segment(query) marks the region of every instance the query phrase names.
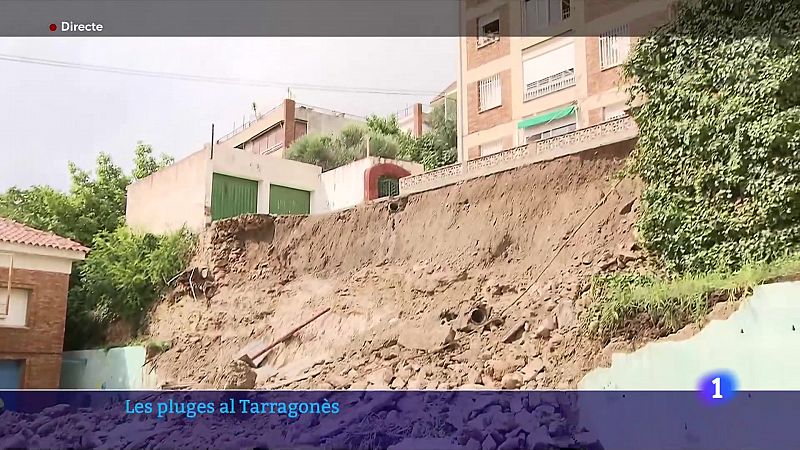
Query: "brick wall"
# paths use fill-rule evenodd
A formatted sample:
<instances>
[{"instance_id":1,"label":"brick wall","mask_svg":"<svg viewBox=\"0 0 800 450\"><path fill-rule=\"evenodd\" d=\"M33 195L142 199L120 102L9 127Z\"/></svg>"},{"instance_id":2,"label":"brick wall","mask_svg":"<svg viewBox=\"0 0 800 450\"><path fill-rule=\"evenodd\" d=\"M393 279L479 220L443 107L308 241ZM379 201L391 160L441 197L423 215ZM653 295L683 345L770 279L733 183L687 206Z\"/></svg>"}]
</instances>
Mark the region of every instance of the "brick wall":
<instances>
[{"instance_id":1,"label":"brick wall","mask_svg":"<svg viewBox=\"0 0 800 450\"><path fill-rule=\"evenodd\" d=\"M599 18L616 12L634 3L639 0L590 0L584 2L584 18L585 22L590 22Z\"/></svg>"},{"instance_id":2,"label":"brick wall","mask_svg":"<svg viewBox=\"0 0 800 450\"><path fill-rule=\"evenodd\" d=\"M0 327L0 359L21 359L25 361L23 388L57 388L60 375L60 365L63 342L67 295L70 275L59 273L14 269L11 276L12 288L29 290L26 327L20 328ZM8 270L3 268L0 272L0 286L7 286Z\"/></svg>"},{"instance_id":3,"label":"brick wall","mask_svg":"<svg viewBox=\"0 0 800 450\"><path fill-rule=\"evenodd\" d=\"M512 120L512 95L511 72L509 69L500 73L501 93L502 102L501 106L481 112L479 110L479 105L478 82L468 84L467 101L468 116L467 125L467 133L472 133L491 128L495 126L507 123Z\"/></svg>"},{"instance_id":4,"label":"brick wall","mask_svg":"<svg viewBox=\"0 0 800 450\"><path fill-rule=\"evenodd\" d=\"M294 141L296 136L295 131L296 122L295 118L296 104L292 99L286 99L284 102L284 138L283 136L284 149L289 148Z\"/></svg>"},{"instance_id":5,"label":"brick wall","mask_svg":"<svg viewBox=\"0 0 800 450\"><path fill-rule=\"evenodd\" d=\"M58 389L60 382L60 373L62 361L62 356L60 352L56 354L14 353L0 353L0 360L4 359L19 360L23 360L22 375L22 388L27 389Z\"/></svg>"},{"instance_id":6,"label":"brick wall","mask_svg":"<svg viewBox=\"0 0 800 450\"><path fill-rule=\"evenodd\" d=\"M603 107L599 108L591 109L588 113L588 126L593 126L599 124L603 122Z\"/></svg>"},{"instance_id":7,"label":"brick wall","mask_svg":"<svg viewBox=\"0 0 800 450\"><path fill-rule=\"evenodd\" d=\"M618 66L603 70L601 69L600 60L600 41L598 37L587 37L586 40L588 92L590 96L616 88L621 84L621 67Z\"/></svg>"},{"instance_id":8,"label":"brick wall","mask_svg":"<svg viewBox=\"0 0 800 450\"><path fill-rule=\"evenodd\" d=\"M618 66L602 70L600 63L600 37L586 37L586 43L587 65L588 95L593 95L617 88L624 85L621 80L622 68ZM631 48L634 46L638 36L644 35L653 28L666 22L670 16L666 5L663 11L638 18L633 22L628 24L631 43Z\"/></svg>"}]
</instances>

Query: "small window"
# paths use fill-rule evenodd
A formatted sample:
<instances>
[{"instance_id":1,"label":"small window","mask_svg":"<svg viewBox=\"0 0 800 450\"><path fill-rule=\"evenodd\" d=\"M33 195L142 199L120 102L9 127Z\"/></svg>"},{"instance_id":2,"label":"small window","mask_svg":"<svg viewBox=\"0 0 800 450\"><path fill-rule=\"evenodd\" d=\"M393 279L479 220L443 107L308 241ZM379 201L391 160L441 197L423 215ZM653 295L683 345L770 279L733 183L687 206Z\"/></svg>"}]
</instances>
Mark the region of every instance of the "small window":
<instances>
[{"instance_id":1,"label":"small window","mask_svg":"<svg viewBox=\"0 0 800 450\"><path fill-rule=\"evenodd\" d=\"M618 104L603 108L603 118L604 122L615 120L623 118L627 116L626 108L626 104Z\"/></svg>"},{"instance_id":2,"label":"small window","mask_svg":"<svg viewBox=\"0 0 800 450\"><path fill-rule=\"evenodd\" d=\"M500 34L500 26L499 13L493 13L493 14L482 17L478 19L478 47L480 47L488 45L499 40Z\"/></svg>"},{"instance_id":3,"label":"small window","mask_svg":"<svg viewBox=\"0 0 800 450\"><path fill-rule=\"evenodd\" d=\"M27 323L27 310L30 291L23 289L11 289L10 292L5 287L0 290L0 327L24 327Z\"/></svg>"},{"instance_id":4,"label":"small window","mask_svg":"<svg viewBox=\"0 0 800 450\"><path fill-rule=\"evenodd\" d=\"M571 14L571 0L524 0L524 11L526 26L528 32L542 30L559 23L570 18Z\"/></svg>"},{"instance_id":5,"label":"small window","mask_svg":"<svg viewBox=\"0 0 800 450\"><path fill-rule=\"evenodd\" d=\"M577 118L575 114L546 123L526 128L522 130L522 134L523 142L530 143L563 135L577 130Z\"/></svg>"},{"instance_id":6,"label":"small window","mask_svg":"<svg viewBox=\"0 0 800 450\"><path fill-rule=\"evenodd\" d=\"M627 24L620 26L600 35L599 44L600 42L600 61L601 69L606 69L617 66L623 63L628 54L630 45L629 28Z\"/></svg>"},{"instance_id":7,"label":"small window","mask_svg":"<svg viewBox=\"0 0 800 450\"><path fill-rule=\"evenodd\" d=\"M397 178L385 176L381 176L378 180L378 198L397 196L399 195L399 179Z\"/></svg>"},{"instance_id":8,"label":"small window","mask_svg":"<svg viewBox=\"0 0 800 450\"><path fill-rule=\"evenodd\" d=\"M504 148L502 139L494 141L480 145L480 152L481 156L486 156L497 153L502 152Z\"/></svg>"},{"instance_id":9,"label":"small window","mask_svg":"<svg viewBox=\"0 0 800 450\"><path fill-rule=\"evenodd\" d=\"M502 102L501 82L498 74L493 76L479 81L478 85L479 109L481 112L490 109L501 106Z\"/></svg>"}]
</instances>

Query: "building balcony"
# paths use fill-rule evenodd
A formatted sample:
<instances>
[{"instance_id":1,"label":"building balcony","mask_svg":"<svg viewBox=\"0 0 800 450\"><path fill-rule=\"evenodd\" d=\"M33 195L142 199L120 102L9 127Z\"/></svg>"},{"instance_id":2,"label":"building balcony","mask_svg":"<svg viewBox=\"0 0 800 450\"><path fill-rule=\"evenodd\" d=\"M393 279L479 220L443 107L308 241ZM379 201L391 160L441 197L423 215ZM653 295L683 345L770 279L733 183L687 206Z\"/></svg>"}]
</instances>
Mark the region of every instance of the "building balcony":
<instances>
[{"instance_id":1,"label":"building balcony","mask_svg":"<svg viewBox=\"0 0 800 450\"><path fill-rule=\"evenodd\" d=\"M638 135L638 127L631 117L627 116L558 136L533 142L510 149L461 163L457 163L420 174L406 177L400 179L400 190L402 195L434 189L466 180L512 169L523 166L582 152L588 150L635 139Z\"/></svg>"},{"instance_id":2,"label":"building balcony","mask_svg":"<svg viewBox=\"0 0 800 450\"><path fill-rule=\"evenodd\" d=\"M525 87L524 101L528 101L574 86L576 83L575 69L572 68L551 76L527 84Z\"/></svg>"}]
</instances>

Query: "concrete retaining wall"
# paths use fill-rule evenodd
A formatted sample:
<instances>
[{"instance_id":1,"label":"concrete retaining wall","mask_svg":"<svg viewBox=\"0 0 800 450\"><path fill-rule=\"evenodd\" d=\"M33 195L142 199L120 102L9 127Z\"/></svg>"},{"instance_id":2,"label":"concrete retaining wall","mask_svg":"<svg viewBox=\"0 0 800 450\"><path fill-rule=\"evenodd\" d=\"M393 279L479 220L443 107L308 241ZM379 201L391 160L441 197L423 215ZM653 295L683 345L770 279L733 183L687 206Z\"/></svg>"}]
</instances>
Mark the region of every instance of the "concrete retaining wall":
<instances>
[{"instance_id":1,"label":"concrete retaining wall","mask_svg":"<svg viewBox=\"0 0 800 450\"><path fill-rule=\"evenodd\" d=\"M611 368L599 368L587 374L579 384L579 389L592 390L696 390L701 377L722 369L735 373L741 390L800 390L800 358L795 357L800 353L800 281L758 286L752 297L741 305L740 309L723 321L712 321L697 334L687 340L674 342L654 342L633 353L613 355Z\"/></svg>"},{"instance_id":2,"label":"concrete retaining wall","mask_svg":"<svg viewBox=\"0 0 800 450\"><path fill-rule=\"evenodd\" d=\"M145 346L131 346L107 349L73 351L63 352L60 389L95 389L99 390L150 389L157 389L156 376L145 365Z\"/></svg>"}]
</instances>

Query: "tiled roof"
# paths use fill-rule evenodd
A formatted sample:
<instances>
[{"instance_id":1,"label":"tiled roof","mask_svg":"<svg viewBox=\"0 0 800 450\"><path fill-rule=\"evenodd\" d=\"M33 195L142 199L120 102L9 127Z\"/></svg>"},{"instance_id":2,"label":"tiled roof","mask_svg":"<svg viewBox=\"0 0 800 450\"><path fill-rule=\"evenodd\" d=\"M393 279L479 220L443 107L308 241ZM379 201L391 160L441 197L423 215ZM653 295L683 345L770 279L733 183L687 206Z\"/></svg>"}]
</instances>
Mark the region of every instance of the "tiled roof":
<instances>
[{"instance_id":1,"label":"tiled roof","mask_svg":"<svg viewBox=\"0 0 800 450\"><path fill-rule=\"evenodd\" d=\"M0 242L29 245L81 252L86 253L90 249L76 242L49 232L38 230L24 225L9 219L0 217Z\"/></svg>"},{"instance_id":2,"label":"tiled roof","mask_svg":"<svg viewBox=\"0 0 800 450\"><path fill-rule=\"evenodd\" d=\"M453 91L457 88L457 81L453 81L450 85L438 94L432 101L433 102L434 102L439 99L443 98L449 93Z\"/></svg>"}]
</instances>

